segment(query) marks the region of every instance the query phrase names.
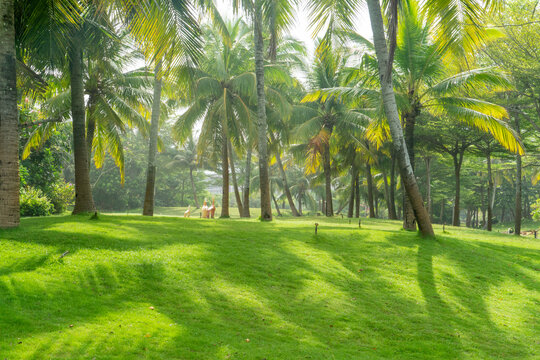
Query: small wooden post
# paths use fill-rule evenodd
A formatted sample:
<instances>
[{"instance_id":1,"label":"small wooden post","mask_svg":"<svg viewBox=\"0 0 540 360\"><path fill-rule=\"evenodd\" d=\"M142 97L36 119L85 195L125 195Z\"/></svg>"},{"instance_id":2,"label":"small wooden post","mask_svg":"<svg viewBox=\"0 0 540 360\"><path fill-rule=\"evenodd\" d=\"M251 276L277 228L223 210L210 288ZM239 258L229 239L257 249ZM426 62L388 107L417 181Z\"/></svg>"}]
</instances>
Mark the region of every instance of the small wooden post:
<instances>
[{"instance_id":1,"label":"small wooden post","mask_svg":"<svg viewBox=\"0 0 540 360\"><path fill-rule=\"evenodd\" d=\"M445 232L445 222L443 222L443 232Z\"/></svg>"},{"instance_id":2,"label":"small wooden post","mask_svg":"<svg viewBox=\"0 0 540 360\"><path fill-rule=\"evenodd\" d=\"M537 230L534 230L534 238L537 239Z\"/></svg>"},{"instance_id":3,"label":"small wooden post","mask_svg":"<svg viewBox=\"0 0 540 360\"><path fill-rule=\"evenodd\" d=\"M318 229L318 225L320 224L316 223L315 224L315 234L317 234Z\"/></svg>"},{"instance_id":4,"label":"small wooden post","mask_svg":"<svg viewBox=\"0 0 540 360\"><path fill-rule=\"evenodd\" d=\"M361 218L359 218L359 222L358 223L360 229L361 227Z\"/></svg>"}]
</instances>

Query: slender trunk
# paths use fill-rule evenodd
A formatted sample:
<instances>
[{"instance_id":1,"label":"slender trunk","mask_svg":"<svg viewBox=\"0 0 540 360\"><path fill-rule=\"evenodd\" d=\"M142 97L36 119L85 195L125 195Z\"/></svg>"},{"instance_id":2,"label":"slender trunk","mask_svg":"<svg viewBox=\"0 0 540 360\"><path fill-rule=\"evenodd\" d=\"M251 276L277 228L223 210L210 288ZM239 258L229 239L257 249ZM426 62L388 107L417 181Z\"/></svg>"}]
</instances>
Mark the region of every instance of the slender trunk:
<instances>
[{"instance_id":1,"label":"slender trunk","mask_svg":"<svg viewBox=\"0 0 540 360\"><path fill-rule=\"evenodd\" d=\"M242 201L237 181L236 173L234 163L234 154L232 149L232 145L229 140L228 143L229 159L232 181L233 179L233 187L237 204L238 210L240 215L244 213Z\"/></svg>"},{"instance_id":2,"label":"slender trunk","mask_svg":"<svg viewBox=\"0 0 540 360\"><path fill-rule=\"evenodd\" d=\"M272 216L269 183L268 157L267 150L267 129L265 89L264 76L264 47L262 29L262 0L255 0L254 25L255 59L255 68L257 88L257 119L258 135L259 169L261 208L261 219L267 221L272 221Z\"/></svg>"},{"instance_id":3,"label":"slender trunk","mask_svg":"<svg viewBox=\"0 0 540 360\"><path fill-rule=\"evenodd\" d=\"M73 130L73 142L75 173L75 204L73 214L77 214L94 211L95 209L89 175L89 162L86 141L85 107L84 94L83 70L82 55L82 39L77 36L73 37L70 52L70 71L71 93L71 103Z\"/></svg>"},{"instance_id":4,"label":"slender trunk","mask_svg":"<svg viewBox=\"0 0 540 360\"><path fill-rule=\"evenodd\" d=\"M197 197L197 193L194 180L193 173L193 169L194 168L190 167L190 179L193 196L196 209L200 208L199 207L199 205Z\"/></svg>"},{"instance_id":5,"label":"slender trunk","mask_svg":"<svg viewBox=\"0 0 540 360\"><path fill-rule=\"evenodd\" d=\"M379 67L381 90L384 108L393 141L393 145L397 155L401 174L406 192L411 202L422 236L434 236L432 225L427 212L423 205L423 201L416 180L413 169L410 163L408 152L404 140L393 88L392 75L391 71L388 71L390 65L383 21L379 0L367 0L376 53Z\"/></svg>"},{"instance_id":6,"label":"slender trunk","mask_svg":"<svg viewBox=\"0 0 540 360\"><path fill-rule=\"evenodd\" d=\"M245 175L245 181L243 189L243 212L242 217L250 218L250 187L251 167L252 149L252 145L248 144L247 152L246 156Z\"/></svg>"},{"instance_id":7,"label":"slender trunk","mask_svg":"<svg viewBox=\"0 0 540 360\"><path fill-rule=\"evenodd\" d=\"M277 212L277 215L281 217L282 215L279 208L279 204L278 204L274 194L271 188L271 197L274 203L275 208Z\"/></svg>"},{"instance_id":8,"label":"slender trunk","mask_svg":"<svg viewBox=\"0 0 540 360\"><path fill-rule=\"evenodd\" d=\"M425 158L426 170L426 209L431 219L432 214L431 193L431 157L427 157Z\"/></svg>"},{"instance_id":9,"label":"slender trunk","mask_svg":"<svg viewBox=\"0 0 540 360\"><path fill-rule=\"evenodd\" d=\"M367 162L366 165L366 170L367 188L368 200L369 212L369 216L370 218L374 218L376 217L374 209L373 185L373 181L371 171L371 167Z\"/></svg>"},{"instance_id":10,"label":"slender trunk","mask_svg":"<svg viewBox=\"0 0 540 360\"><path fill-rule=\"evenodd\" d=\"M325 214L327 217L331 217L334 215L333 208L333 204L331 184L331 175L330 156L329 143L324 144L323 167L325 179Z\"/></svg>"},{"instance_id":11,"label":"slender trunk","mask_svg":"<svg viewBox=\"0 0 540 360\"><path fill-rule=\"evenodd\" d=\"M348 214L347 213L348 218L352 218L354 214L355 193L355 184L356 180L357 172L355 164L353 164L351 170L351 184L349 201Z\"/></svg>"},{"instance_id":12,"label":"slender trunk","mask_svg":"<svg viewBox=\"0 0 540 360\"><path fill-rule=\"evenodd\" d=\"M494 197L493 195L494 191L494 187L492 175L491 162L491 154L489 151L486 155L488 183L487 198L487 218L486 231L492 231L493 208L493 201Z\"/></svg>"},{"instance_id":13,"label":"slender trunk","mask_svg":"<svg viewBox=\"0 0 540 360\"><path fill-rule=\"evenodd\" d=\"M229 209L229 190L230 186L229 181L229 171L228 158L229 158L227 142L228 142L226 135L227 134L223 134L222 145L222 178L222 200L221 213L220 218L230 218Z\"/></svg>"},{"instance_id":14,"label":"slender trunk","mask_svg":"<svg viewBox=\"0 0 540 360\"><path fill-rule=\"evenodd\" d=\"M455 195L454 200L453 221L453 226L460 226L460 175L461 167L464 155L464 151L463 150L453 156L454 167L455 183Z\"/></svg>"},{"instance_id":15,"label":"slender trunk","mask_svg":"<svg viewBox=\"0 0 540 360\"><path fill-rule=\"evenodd\" d=\"M481 205L482 219L481 225L485 230L486 222L486 211L485 202L484 185L482 184L480 188Z\"/></svg>"},{"instance_id":16,"label":"slender trunk","mask_svg":"<svg viewBox=\"0 0 540 360\"><path fill-rule=\"evenodd\" d=\"M411 114L405 114L401 116L403 116L405 121L405 141L409 154L409 158L411 166L414 172L415 166L414 141L415 116ZM407 230L414 231L416 230L416 220L413 208L411 203L406 193L403 193L403 205L404 211L403 224L403 228Z\"/></svg>"},{"instance_id":17,"label":"slender trunk","mask_svg":"<svg viewBox=\"0 0 540 360\"><path fill-rule=\"evenodd\" d=\"M359 218L360 214L360 180L359 171L356 172L355 187L355 217L358 218Z\"/></svg>"},{"instance_id":18,"label":"slender trunk","mask_svg":"<svg viewBox=\"0 0 540 360\"><path fill-rule=\"evenodd\" d=\"M153 216L154 210L155 187L156 171L157 142L159 127L160 109L162 85L161 72L161 61L157 62L154 72L154 83L153 100L151 118L150 135L148 153L148 157L147 178L145 196L143 211L143 216Z\"/></svg>"},{"instance_id":19,"label":"slender trunk","mask_svg":"<svg viewBox=\"0 0 540 360\"><path fill-rule=\"evenodd\" d=\"M384 185L384 194L385 202L387 206L388 213L389 219L390 217L390 212L389 187L387 176L385 172L382 172L383 179Z\"/></svg>"},{"instance_id":20,"label":"slender trunk","mask_svg":"<svg viewBox=\"0 0 540 360\"><path fill-rule=\"evenodd\" d=\"M397 220L398 218L397 213L396 215L395 196L396 186L395 169L395 165L396 161L394 153L392 150L391 165L390 180L389 203L389 218L392 220Z\"/></svg>"},{"instance_id":21,"label":"slender trunk","mask_svg":"<svg viewBox=\"0 0 540 360\"><path fill-rule=\"evenodd\" d=\"M469 208L467 208L466 213L466 227L470 228L471 226L472 210Z\"/></svg>"},{"instance_id":22,"label":"slender trunk","mask_svg":"<svg viewBox=\"0 0 540 360\"><path fill-rule=\"evenodd\" d=\"M522 157L518 152L516 155L516 186L515 209L515 235L520 237L521 233L522 209ZM520 136L520 125L518 116L516 114L515 119L516 131L518 136Z\"/></svg>"},{"instance_id":23,"label":"slender trunk","mask_svg":"<svg viewBox=\"0 0 540 360\"><path fill-rule=\"evenodd\" d=\"M517 154L516 157L516 186L515 209L515 235L519 236L521 232L522 208L522 160L521 155Z\"/></svg>"},{"instance_id":24,"label":"slender trunk","mask_svg":"<svg viewBox=\"0 0 540 360\"><path fill-rule=\"evenodd\" d=\"M300 216L300 215L297 210L293 200L287 180L286 173L285 173L280 154L278 149L276 152L276 160L281 176L285 194L290 207L291 208L292 216Z\"/></svg>"},{"instance_id":25,"label":"slender trunk","mask_svg":"<svg viewBox=\"0 0 540 360\"><path fill-rule=\"evenodd\" d=\"M336 214L340 214L342 210L346 207L349 201L347 200L341 204L340 205L338 208L338 211L337 209Z\"/></svg>"},{"instance_id":26,"label":"slender trunk","mask_svg":"<svg viewBox=\"0 0 540 360\"><path fill-rule=\"evenodd\" d=\"M18 150L19 144L16 77L15 34L14 23L14 0L2 0L0 4L0 17L2 21L0 25L0 228L16 227L20 224L19 190L20 185L19 172Z\"/></svg>"},{"instance_id":27,"label":"slender trunk","mask_svg":"<svg viewBox=\"0 0 540 360\"><path fill-rule=\"evenodd\" d=\"M444 215L445 201L447 201L443 198L441 201L441 205L440 218L440 222L444 224L445 223L444 219Z\"/></svg>"}]
</instances>

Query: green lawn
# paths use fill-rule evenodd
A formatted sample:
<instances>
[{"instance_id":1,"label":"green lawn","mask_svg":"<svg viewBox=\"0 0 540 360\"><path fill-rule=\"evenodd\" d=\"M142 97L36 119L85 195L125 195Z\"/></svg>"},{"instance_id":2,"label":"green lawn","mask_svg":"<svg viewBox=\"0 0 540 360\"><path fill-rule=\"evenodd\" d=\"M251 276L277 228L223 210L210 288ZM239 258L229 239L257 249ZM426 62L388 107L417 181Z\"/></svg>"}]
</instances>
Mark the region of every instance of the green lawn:
<instances>
[{"instance_id":1,"label":"green lawn","mask_svg":"<svg viewBox=\"0 0 540 360\"><path fill-rule=\"evenodd\" d=\"M362 230L355 220L314 218L277 220L271 223L261 223L255 220L208 220L179 218L101 215L99 220L88 220L88 216L67 216L22 220L20 229L0 231L0 359L358 359L540 359L540 240L447 227L448 234L443 235L437 227L438 240L427 240L400 230L398 222L362 220ZM314 235L314 222L319 222L319 235Z\"/></svg>"}]
</instances>

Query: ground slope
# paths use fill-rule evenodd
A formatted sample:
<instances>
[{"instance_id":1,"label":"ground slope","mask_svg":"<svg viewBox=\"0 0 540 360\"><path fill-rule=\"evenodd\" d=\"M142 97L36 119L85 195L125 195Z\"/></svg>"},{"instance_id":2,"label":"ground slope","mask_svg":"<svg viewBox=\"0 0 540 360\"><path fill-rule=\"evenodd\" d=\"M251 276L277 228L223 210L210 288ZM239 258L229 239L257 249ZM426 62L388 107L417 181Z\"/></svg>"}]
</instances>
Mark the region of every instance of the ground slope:
<instances>
[{"instance_id":1,"label":"ground slope","mask_svg":"<svg viewBox=\"0 0 540 360\"><path fill-rule=\"evenodd\" d=\"M314 218L278 220L271 223L261 223L255 220L207 220L166 217L102 216L98 221L79 216L24 219L19 229L0 231L0 359L498 359L538 359L540 355L540 240L516 238L512 236L450 228L444 236L437 227L438 240L427 240L400 230L398 222L362 220L362 230L355 220ZM319 222L319 235L314 235L314 222Z\"/></svg>"}]
</instances>

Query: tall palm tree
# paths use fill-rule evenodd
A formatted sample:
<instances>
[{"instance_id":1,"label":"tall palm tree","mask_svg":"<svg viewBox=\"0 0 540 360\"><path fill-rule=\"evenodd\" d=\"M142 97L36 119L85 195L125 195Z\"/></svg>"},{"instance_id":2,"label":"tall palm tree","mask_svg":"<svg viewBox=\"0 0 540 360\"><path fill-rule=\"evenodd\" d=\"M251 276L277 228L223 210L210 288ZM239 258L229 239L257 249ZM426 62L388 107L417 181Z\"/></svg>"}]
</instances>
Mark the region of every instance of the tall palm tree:
<instances>
[{"instance_id":1,"label":"tall palm tree","mask_svg":"<svg viewBox=\"0 0 540 360\"><path fill-rule=\"evenodd\" d=\"M331 141L334 131L337 131L339 136L349 137L360 129L363 121L367 119L364 115L347 107L338 97L321 95L316 92L305 96L302 102L313 102L317 107L302 106L296 108L298 115L294 121L302 121L295 130L299 139L303 137L309 137L307 145L307 158L306 163L308 171L314 172L318 166L322 165L323 172L325 179L325 207L324 212L326 216L334 216L332 195L331 160ZM312 75L312 88L317 89L336 87L340 85L347 58L339 50L332 50L328 47L318 47L315 68Z\"/></svg>"},{"instance_id":2,"label":"tall palm tree","mask_svg":"<svg viewBox=\"0 0 540 360\"><path fill-rule=\"evenodd\" d=\"M244 60L249 54L249 42L250 30L243 21L238 20L232 24L228 24L218 31L211 28L205 28L205 35L206 40L205 51L206 56L195 75L195 81L192 92L192 103L185 112L177 120L174 126L173 131L176 138L181 141L189 136L196 122L202 119L202 127L197 146L199 154L219 151L221 155L222 185L222 198L221 217L229 217L229 160L230 156L228 142L232 141L233 145L244 144L249 135L245 131L250 129L249 123L254 116L251 108L255 101L253 95L257 79Z\"/></svg>"},{"instance_id":3,"label":"tall palm tree","mask_svg":"<svg viewBox=\"0 0 540 360\"><path fill-rule=\"evenodd\" d=\"M390 17L389 42L387 43L385 25L379 0L366 0L372 30L380 77L381 92L384 110L388 123L404 186L414 211L421 233L426 236L433 236L434 234L429 215L424 207L421 195L416 182L404 138L393 88L392 71L397 21L398 0L388 1ZM502 2L498 1L485 2L485 6L469 0L460 0L451 4L438 0L431 0L424 3L425 9L431 14L431 20L439 25L438 33L446 39L446 43L452 45L459 44L463 33L470 40L479 38L480 31L478 27L482 12L496 8ZM329 32L338 29L350 30L353 26L353 18L357 13L359 2L351 0L335 0L330 3L324 0L317 0L309 3L311 16L317 29L321 29L325 24L329 24ZM459 45L452 47L460 49Z\"/></svg>"}]
</instances>

